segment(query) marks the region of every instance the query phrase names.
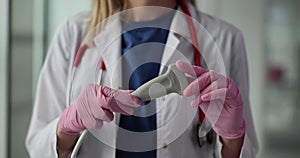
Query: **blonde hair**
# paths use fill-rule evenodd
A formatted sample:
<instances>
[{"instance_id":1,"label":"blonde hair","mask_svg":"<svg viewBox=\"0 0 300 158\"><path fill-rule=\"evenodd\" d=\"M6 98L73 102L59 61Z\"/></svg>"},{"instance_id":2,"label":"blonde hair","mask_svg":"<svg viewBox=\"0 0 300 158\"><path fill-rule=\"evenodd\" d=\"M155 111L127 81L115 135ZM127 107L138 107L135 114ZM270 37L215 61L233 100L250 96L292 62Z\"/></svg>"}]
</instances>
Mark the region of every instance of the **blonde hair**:
<instances>
[{"instance_id":1,"label":"blonde hair","mask_svg":"<svg viewBox=\"0 0 300 158\"><path fill-rule=\"evenodd\" d=\"M92 0L92 12L90 24L88 29L88 33L92 33L90 40L91 39L97 34L101 32L105 26L106 24L106 19L114 14L118 11L120 11L126 8L126 0ZM188 0L189 2L195 6L196 5L195 0ZM99 27L98 25L101 23L101 24ZM89 41L89 43L93 43L90 41Z\"/></svg>"}]
</instances>

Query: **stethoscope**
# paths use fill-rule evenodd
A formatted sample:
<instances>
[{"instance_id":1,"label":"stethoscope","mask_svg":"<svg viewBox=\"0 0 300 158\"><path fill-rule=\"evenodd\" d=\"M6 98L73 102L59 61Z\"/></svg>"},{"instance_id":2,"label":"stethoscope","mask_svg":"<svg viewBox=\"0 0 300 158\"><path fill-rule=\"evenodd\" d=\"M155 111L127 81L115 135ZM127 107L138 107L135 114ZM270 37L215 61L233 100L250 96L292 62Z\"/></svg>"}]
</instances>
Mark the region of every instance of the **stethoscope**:
<instances>
[{"instance_id":1,"label":"stethoscope","mask_svg":"<svg viewBox=\"0 0 300 158\"><path fill-rule=\"evenodd\" d=\"M198 44L198 40L197 38L195 26L192 19L191 14L186 4L181 0L180 5L182 9L185 14L187 23L188 23L189 28L192 39L193 48L194 54L194 61L196 66L201 66L201 58L199 49ZM88 49L88 45L84 44L77 51L73 65L73 69L71 75L71 82L70 82L68 87L67 106L71 105L70 104L70 100L72 85L73 79L77 69L79 67L82 57L87 49ZM203 147L206 143L208 144L212 144L214 143L215 135L212 129L204 136L200 136L200 126L201 124L199 123L197 130L198 130L198 143L200 147ZM71 155L71 158L75 158L84 140L88 133L88 130L84 130L86 131L83 131L75 146ZM104 71L106 70L105 64L103 59L101 57L99 67L99 73L97 81L98 85L99 83L100 85L103 72ZM200 122L205 122L204 121L205 119L205 115L201 109L199 107L199 118Z\"/></svg>"}]
</instances>

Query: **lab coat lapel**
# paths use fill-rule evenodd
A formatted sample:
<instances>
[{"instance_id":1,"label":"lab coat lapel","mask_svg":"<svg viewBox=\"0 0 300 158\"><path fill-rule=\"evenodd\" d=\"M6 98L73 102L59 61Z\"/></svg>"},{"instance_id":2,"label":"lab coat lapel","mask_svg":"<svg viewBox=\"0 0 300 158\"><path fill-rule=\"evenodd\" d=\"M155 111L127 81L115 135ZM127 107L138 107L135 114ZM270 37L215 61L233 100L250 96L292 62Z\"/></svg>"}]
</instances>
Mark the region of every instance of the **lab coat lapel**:
<instances>
[{"instance_id":1,"label":"lab coat lapel","mask_svg":"<svg viewBox=\"0 0 300 158\"><path fill-rule=\"evenodd\" d=\"M175 64L176 60L175 59L181 57L175 57L179 55L190 56L192 52L185 52L184 49L179 52L178 48L181 47L181 44L184 39L189 40L191 40L189 27L188 29L187 25L189 24L187 24L185 15L182 10L180 6L174 16L170 29L170 31L164 52L162 58L161 63L162 65L159 73L161 74L165 71L164 66L167 66L171 64ZM188 5L191 13L193 15L195 15L195 8Z\"/></svg>"},{"instance_id":2,"label":"lab coat lapel","mask_svg":"<svg viewBox=\"0 0 300 158\"><path fill-rule=\"evenodd\" d=\"M94 38L94 42L97 48L97 50L101 52L101 57L103 60L105 64L106 69L105 73L109 76L111 83L111 88L118 89L122 88L122 72L121 65L122 67L121 58L121 40L122 28L120 16L119 14L118 14L111 17L110 20L105 28L99 35Z\"/></svg>"},{"instance_id":3,"label":"lab coat lapel","mask_svg":"<svg viewBox=\"0 0 300 158\"><path fill-rule=\"evenodd\" d=\"M122 76L121 43L122 27L120 14L116 14L110 18L110 20L105 28L99 35L94 38L94 42L97 48L97 50L101 52L101 58L103 59L106 68L103 77L109 82L107 83L111 88L116 89L121 89L122 87ZM107 132L113 135L109 140L106 140L105 135L101 135L103 139L107 141L109 145L110 144L115 145L116 141L116 137L118 129L118 125L120 120L120 114L116 113L115 114L115 119L114 123L109 123L105 126L102 127L105 127L102 132Z\"/></svg>"},{"instance_id":4,"label":"lab coat lapel","mask_svg":"<svg viewBox=\"0 0 300 158\"><path fill-rule=\"evenodd\" d=\"M160 75L166 71L165 66L173 64L178 60L184 60L188 62L193 63L194 56L193 47L191 43L191 37L189 28L187 27L187 23L185 15L180 6L175 14L170 28L170 32L168 38L161 62ZM157 141L158 149L173 141L177 134L174 135L174 129L178 129L178 126L185 125L186 121L181 124L178 122L174 123L166 122L168 120L174 120L182 117L189 116L195 116L194 113L198 111L193 109L187 108L189 106L185 106L186 100L183 101L179 96L175 94L171 94L156 100L157 104L157 128L158 126L157 135ZM189 10L194 17L195 15L195 8L188 4ZM158 157L164 157L164 150L157 150ZM176 113L181 113L177 116ZM184 118L180 121L187 119ZM180 105L177 104L180 103Z\"/></svg>"}]
</instances>

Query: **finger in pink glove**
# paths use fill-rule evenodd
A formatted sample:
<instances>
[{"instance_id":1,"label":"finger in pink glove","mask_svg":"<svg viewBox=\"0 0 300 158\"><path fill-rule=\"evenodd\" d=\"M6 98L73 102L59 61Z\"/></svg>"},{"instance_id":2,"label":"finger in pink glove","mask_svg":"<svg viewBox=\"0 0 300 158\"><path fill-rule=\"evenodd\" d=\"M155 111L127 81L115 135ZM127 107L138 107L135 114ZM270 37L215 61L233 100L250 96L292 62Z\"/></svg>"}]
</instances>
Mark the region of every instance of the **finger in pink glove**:
<instances>
[{"instance_id":1,"label":"finger in pink glove","mask_svg":"<svg viewBox=\"0 0 300 158\"><path fill-rule=\"evenodd\" d=\"M127 90L115 90L105 86L98 88L99 91L98 94L103 94L97 96L99 102L101 102L102 108L109 110L109 111L119 113L125 115L132 115L134 111L133 108L134 107L139 107L141 103L141 101L136 97L130 94L133 91Z\"/></svg>"},{"instance_id":2,"label":"finger in pink glove","mask_svg":"<svg viewBox=\"0 0 300 158\"><path fill-rule=\"evenodd\" d=\"M196 77L183 92L184 96L195 96L191 103L192 106L199 106L205 114L207 119L209 120L213 127L216 133L224 138L231 139L239 138L244 135L246 129L246 125L243 116L243 101L238 87L233 80L229 78L217 73L213 71L207 70L200 67L194 66L191 65L182 61L177 61L176 65L179 70L189 75Z\"/></svg>"},{"instance_id":3,"label":"finger in pink glove","mask_svg":"<svg viewBox=\"0 0 300 158\"><path fill-rule=\"evenodd\" d=\"M85 129L100 129L103 124L103 120L108 122L112 121L114 117L113 112L116 112L128 115L133 115L133 110L132 108L140 106L140 101L136 98L130 94L130 91L115 90L108 87L90 84L90 85L86 86L77 99L75 103L71 104L68 108L65 109L60 119L58 128L65 133L72 134L77 134Z\"/></svg>"}]
</instances>

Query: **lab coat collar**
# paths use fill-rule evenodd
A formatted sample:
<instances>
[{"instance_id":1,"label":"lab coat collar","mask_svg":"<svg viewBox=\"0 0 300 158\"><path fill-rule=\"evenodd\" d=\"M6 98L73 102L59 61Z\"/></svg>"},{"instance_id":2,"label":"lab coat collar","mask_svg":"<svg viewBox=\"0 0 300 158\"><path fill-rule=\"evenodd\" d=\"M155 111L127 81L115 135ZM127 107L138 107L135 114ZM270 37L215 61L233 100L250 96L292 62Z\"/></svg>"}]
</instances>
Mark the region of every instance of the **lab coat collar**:
<instances>
[{"instance_id":1,"label":"lab coat collar","mask_svg":"<svg viewBox=\"0 0 300 158\"><path fill-rule=\"evenodd\" d=\"M189 28L186 20L186 16L181 7L182 6L179 6L177 11L172 22L170 29L170 35L172 35L172 34L178 38L176 39L180 39L180 37L187 38L185 39L191 40L191 37ZM187 6L190 12L192 17L195 18L196 16L196 10L194 6L189 3L187 3Z\"/></svg>"},{"instance_id":2,"label":"lab coat collar","mask_svg":"<svg viewBox=\"0 0 300 158\"><path fill-rule=\"evenodd\" d=\"M186 17L181 7L179 5L178 9L175 14L170 28L170 31L167 42L166 43L166 48L164 52L162 57L161 64L165 66L167 66L171 64L173 64L174 61L170 61L170 59L174 53L177 49L181 41L181 40L185 39L189 41L191 41L191 36L190 31L188 26L187 28L188 23L187 25ZM187 5L192 16L192 17L196 17L196 10L194 6L192 4L188 3L187 4ZM164 71L164 68L165 67L161 66L159 74L160 73L161 75ZM192 52L181 52L184 53L194 53Z\"/></svg>"},{"instance_id":3,"label":"lab coat collar","mask_svg":"<svg viewBox=\"0 0 300 158\"><path fill-rule=\"evenodd\" d=\"M121 14L118 13L110 17L107 25L103 31L98 35L94 38L94 42L97 47L100 51L103 50L102 57L104 61L107 68L111 67L115 67L115 65L121 57L121 39L122 31L121 18ZM178 10L175 14L170 28L170 32L165 46L172 48L170 49L176 50L182 38L189 40L191 40L190 31L188 26L187 28L186 18L181 7L179 5ZM166 49L163 54L162 58L161 63L166 65L173 53L167 49ZM191 4L187 2L187 5L192 16L192 17L196 17L196 11L195 7ZM112 49L106 49L110 47ZM110 46L113 44L115 46Z\"/></svg>"},{"instance_id":4,"label":"lab coat collar","mask_svg":"<svg viewBox=\"0 0 300 158\"><path fill-rule=\"evenodd\" d=\"M114 68L120 59L121 55L121 43L122 27L120 18L120 14L116 14L110 17L106 27L105 27L103 31L94 38L94 42L98 50L102 53L101 56L105 64L107 70Z\"/></svg>"}]
</instances>

